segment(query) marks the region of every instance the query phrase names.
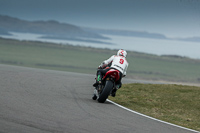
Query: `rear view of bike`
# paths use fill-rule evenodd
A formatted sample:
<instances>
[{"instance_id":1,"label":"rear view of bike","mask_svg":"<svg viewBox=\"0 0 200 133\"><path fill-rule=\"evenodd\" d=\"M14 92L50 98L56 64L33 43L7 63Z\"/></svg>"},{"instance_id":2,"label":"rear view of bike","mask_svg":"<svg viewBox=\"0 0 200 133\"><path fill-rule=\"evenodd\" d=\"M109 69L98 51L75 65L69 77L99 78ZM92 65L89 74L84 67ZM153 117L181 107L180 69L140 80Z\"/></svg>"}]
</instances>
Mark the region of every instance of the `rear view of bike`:
<instances>
[{"instance_id":1,"label":"rear view of bike","mask_svg":"<svg viewBox=\"0 0 200 133\"><path fill-rule=\"evenodd\" d=\"M102 80L102 83L98 85L94 91L93 101L94 100L96 100L101 103L104 103L108 97L112 92L115 87L116 80L117 81L118 81L120 77L120 73L119 71L114 69L110 69L105 75Z\"/></svg>"}]
</instances>

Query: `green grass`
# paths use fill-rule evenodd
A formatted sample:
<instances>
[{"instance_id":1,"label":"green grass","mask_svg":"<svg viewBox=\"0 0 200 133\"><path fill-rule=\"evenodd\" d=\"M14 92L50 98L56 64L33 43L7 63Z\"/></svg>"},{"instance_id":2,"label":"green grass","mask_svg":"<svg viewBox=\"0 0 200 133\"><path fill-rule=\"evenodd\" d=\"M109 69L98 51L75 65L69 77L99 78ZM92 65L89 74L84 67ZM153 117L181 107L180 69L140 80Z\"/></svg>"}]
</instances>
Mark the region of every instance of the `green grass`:
<instances>
[{"instance_id":1,"label":"green grass","mask_svg":"<svg viewBox=\"0 0 200 133\"><path fill-rule=\"evenodd\" d=\"M34 42L28 42L24 41L20 42L14 40L4 41L0 41L0 62L5 64L9 64L25 66L32 67L45 68L58 70L69 71L75 71L89 73L89 69L94 70L98 66L97 62L94 62L94 60L99 58L101 54L100 53L94 54L95 52L86 49L84 50L76 48L72 46L65 46L52 44L48 43ZM91 54L86 54L89 53Z\"/></svg>"},{"instance_id":2,"label":"green grass","mask_svg":"<svg viewBox=\"0 0 200 133\"><path fill-rule=\"evenodd\" d=\"M123 85L123 87L117 91L116 98L110 97L109 99L128 108L155 118L186 127L200 131L200 103L200 87L190 86L177 85L169 84L164 85L162 84L139 84L135 83L137 84L129 84Z\"/></svg>"},{"instance_id":3,"label":"green grass","mask_svg":"<svg viewBox=\"0 0 200 133\"><path fill-rule=\"evenodd\" d=\"M199 72L200 64L199 60L194 60L186 58L181 58L183 59L176 58L162 57L150 55L149 57L136 57L132 56L133 60L129 60L130 68L131 75L135 76L135 77L153 80L163 80L183 82L199 82L200 84L199 77Z\"/></svg>"},{"instance_id":4,"label":"green grass","mask_svg":"<svg viewBox=\"0 0 200 133\"><path fill-rule=\"evenodd\" d=\"M94 74L98 65L104 60L110 57L111 55L116 54L117 50L103 49L98 49L87 47L76 46L68 45L62 45L50 43L46 43L34 41L20 41L0 38L0 63L5 64L17 65L29 67L33 67L49 69L77 72ZM129 63L129 65L127 77L136 79L157 80L161 80L179 82L183 82L200 83L200 70L199 72L200 64L200 60L196 60L187 58L180 57L158 56L149 54L145 54L131 51L128 51L127 59Z\"/></svg>"}]
</instances>

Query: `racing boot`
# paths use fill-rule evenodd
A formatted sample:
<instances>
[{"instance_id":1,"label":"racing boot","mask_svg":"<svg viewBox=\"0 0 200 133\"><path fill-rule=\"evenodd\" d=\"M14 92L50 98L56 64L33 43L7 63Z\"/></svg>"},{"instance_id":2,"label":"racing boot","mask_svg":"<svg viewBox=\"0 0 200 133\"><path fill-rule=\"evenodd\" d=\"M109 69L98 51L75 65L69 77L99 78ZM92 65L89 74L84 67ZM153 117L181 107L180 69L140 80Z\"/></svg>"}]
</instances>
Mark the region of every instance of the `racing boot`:
<instances>
[{"instance_id":1,"label":"racing boot","mask_svg":"<svg viewBox=\"0 0 200 133\"><path fill-rule=\"evenodd\" d=\"M121 86L121 84L117 84L113 90L112 89L111 96L114 97L116 96L116 92Z\"/></svg>"},{"instance_id":2,"label":"racing boot","mask_svg":"<svg viewBox=\"0 0 200 133\"><path fill-rule=\"evenodd\" d=\"M92 98L94 100L98 99L97 98L96 94L94 94Z\"/></svg>"},{"instance_id":3,"label":"racing boot","mask_svg":"<svg viewBox=\"0 0 200 133\"><path fill-rule=\"evenodd\" d=\"M111 96L114 97L115 97L117 89L115 88L114 88L111 93Z\"/></svg>"}]
</instances>

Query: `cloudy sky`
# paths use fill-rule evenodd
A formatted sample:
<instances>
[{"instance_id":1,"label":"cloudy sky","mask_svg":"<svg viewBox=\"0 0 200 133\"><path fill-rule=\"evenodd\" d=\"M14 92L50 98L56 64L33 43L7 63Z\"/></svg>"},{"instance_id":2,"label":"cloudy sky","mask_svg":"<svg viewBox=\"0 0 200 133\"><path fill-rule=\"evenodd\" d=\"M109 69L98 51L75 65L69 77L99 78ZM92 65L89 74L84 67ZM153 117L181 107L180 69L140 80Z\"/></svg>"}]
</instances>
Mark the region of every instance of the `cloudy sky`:
<instances>
[{"instance_id":1,"label":"cloudy sky","mask_svg":"<svg viewBox=\"0 0 200 133\"><path fill-rule=\"evenodd\" d=\"M160 33L165 35L168 37L189 37L200 36L200 0L0 0L0 15L8 15L13 17L17 17L21 19L30 20L55 20L80 26L97 28L112 29L132 30L137 31L145 31L153 33Z\"/></svg>"}]
</instances>

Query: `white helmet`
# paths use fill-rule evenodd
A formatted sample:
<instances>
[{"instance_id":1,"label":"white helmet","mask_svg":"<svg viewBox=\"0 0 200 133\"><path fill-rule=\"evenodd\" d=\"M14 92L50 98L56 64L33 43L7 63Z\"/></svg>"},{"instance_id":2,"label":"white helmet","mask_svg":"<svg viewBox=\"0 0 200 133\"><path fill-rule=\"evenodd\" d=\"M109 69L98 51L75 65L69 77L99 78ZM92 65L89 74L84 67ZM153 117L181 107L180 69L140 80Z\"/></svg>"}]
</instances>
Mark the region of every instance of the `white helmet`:
<instances>
[{"instance_id":1,"label":"white helmet","mask_svg":"<svg viewBox=\"0 0 200 133\"><path fill-rule=\"evenodd\" d=\"M118 57L119 56L123 56L126 57L127 56L127 52L125 50L121 49L117 52Z\"/></svg>"}]
</instances>

